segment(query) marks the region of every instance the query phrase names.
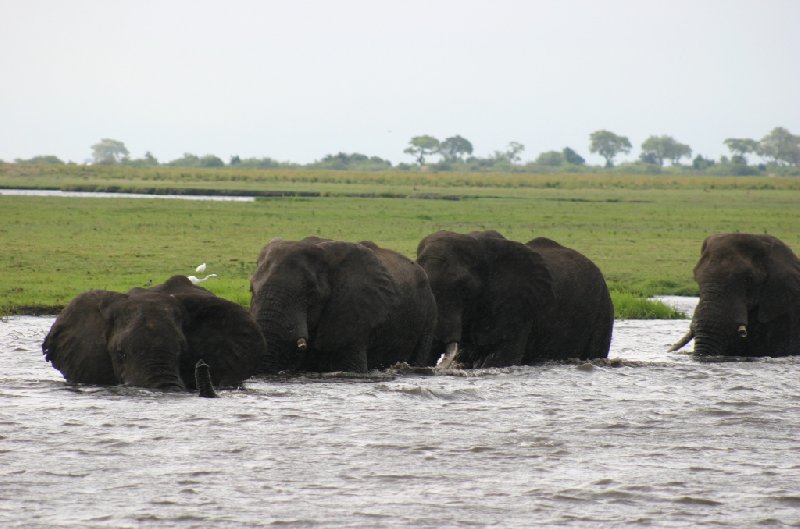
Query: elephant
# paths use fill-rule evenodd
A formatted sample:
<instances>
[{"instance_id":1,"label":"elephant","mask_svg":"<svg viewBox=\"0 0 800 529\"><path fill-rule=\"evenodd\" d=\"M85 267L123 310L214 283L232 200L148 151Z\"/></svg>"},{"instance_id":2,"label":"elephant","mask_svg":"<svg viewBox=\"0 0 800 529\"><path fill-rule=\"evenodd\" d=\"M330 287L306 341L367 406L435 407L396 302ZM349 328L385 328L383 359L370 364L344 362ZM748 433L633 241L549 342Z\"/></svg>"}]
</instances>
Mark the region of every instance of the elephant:
<instances>
[{"instance_id":1,"label":"elephant","mask_svg":"<svg viewBox=\"0 0 800 529\"><path fill-rule=\"evenodd\" d=\"M710 235L702 243L700 259L694 268L694 277L700 289L700 297L691 322L689 332L669 350L679 350L694 338L694 354L701 356L737 356L746 357L800 355L800 260L787 245L775 237L767 235L731 233Z\"/></svg>"},{"instance_id":2,"label":"elephant","mask_svg":"<svg viewBox=\"0 0 800 529\"><path fill-rule=\"evenodd\" d=\"M427 272L437 304L438 321L434 335L433 356L440 359L439 369L458 365L469 368L483 368L533 364L548 360L605 358L608 354L614 319L613 305L603 275L594 263L578 252L546 238L537 238L526 244L508 240L496 231L473 232L468 234L440 231L423 238L417 249L417 261Z\"/></svg>"},{"instance_id":3,"label":"elephant","mask_svg":"<svg viewBox=\"0 0 800 529\"><path fill-rule=\"evenodd\" d=\"M416 263L400 254L367 241L356 243L308 237L297 242L274 238L260 252L256 270L251 277L251 313L269 344L272 372L289 371L333 372L338 371L364 372L404 362L417 366L433 364L430 348L436 312L434 299L425 273Z\"/></svg>"},{"instance_id":4,"label":"elephant","mask_svg":"<svg viewBox=\"0 0 800 529\"><path fill-rule=\"evenodd\" d=\"M206 289L193 285L186 276L175 275L161 285L148 288L134 288L125 293L102 290L84 292L73 299L57 317L41 347L46 358L71 383L103 385L126 385L170 391L200 390L202 396L214 396L213 386L236 387L259 370L266 359L266 346L263 336L246 310L239 305L216 296Z\"/></svg>"}]
</instances>

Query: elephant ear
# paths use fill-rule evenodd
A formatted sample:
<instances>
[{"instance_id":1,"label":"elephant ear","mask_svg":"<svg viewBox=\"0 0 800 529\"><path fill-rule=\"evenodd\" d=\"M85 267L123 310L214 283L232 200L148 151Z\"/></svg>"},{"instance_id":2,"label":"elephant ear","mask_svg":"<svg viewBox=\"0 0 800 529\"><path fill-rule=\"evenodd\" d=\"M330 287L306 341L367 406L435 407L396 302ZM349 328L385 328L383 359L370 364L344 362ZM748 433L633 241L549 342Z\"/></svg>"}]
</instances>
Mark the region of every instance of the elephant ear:
<instances>
[{"instance_id":1,"label":"elephant ear","mask_svg":"<svg viewBox=\"0 0 800 529\"><path fill-rule=\"evenodd\" d=\"M491 306L491 312L496 315L510 314L512 320L530 316L553 304L554 298L552 277L544 259L538 252L519 242L486 237L483 241L488 267L485 274L490 276L485 283ZM505 317L500 321L506 321Z\"/></svg>"},{"instance_id":2,"label":"elephant ear","mask_svg":"<svg viewBox=\"0 0 800 529\"><path fill-rule=\"evenodd\" d=\"M778 318L792 311L800 311L800 259L793 253L791 249L779 240L773 239L765 259L765 268L767 275L761 294L758 312L758 319L762 322L768 322Z\"/></svg>"},{"instance_id":3,"label":"elephant ear","mask_svg":"<svg viewBox=\"0 0 800 529\"><path fill-rule=\"evenodd\" d=\"M329 241L318 244L324 253L327 267L330 290L328 301L321 316L316 335L326 340L325 347L335 349L348 344L338 338L346 340L349 335L346 330L350 329L369 332L385 322L389 317L398 296L394 283L389 273L377 257L369 248L359 244L337 241Z\"/></svg>"},{"instance_id":4,"label":"elephant ear","mask_svg":"<svg viewBox=\"0 0 800 529\"><path fill-rule=\"evenodd\" d=\"M264 339L252 318L246 310L237 304L218 297L206 289L194 285L184 276L174 276L156 289L175 297L182 305L186 314L183 322L182 329L187 342L187 351L180 361L181 377L188 388L195 389L196 384L194 378L195 364L202 359L209 366L212 382L215 386L230 387L237 387L246 379L257 373L266 357L266 347Z\"/></svg>"},{"instance_id":5,"label":"elephant ear","mask_svg":"<svg viewBox=\"0 0 800 529\"><path fill-rule=\"evenodd\" d=\"M113 385L119 382L116 378L108 349L108 333L113 321L113 307L119 302L128 299L125 294L110 291L96 290L80 294L69 303L56 319L42 345L42 349L46 360L62 373L67 381L74 383Z\"/></svg>"}]
</instances>

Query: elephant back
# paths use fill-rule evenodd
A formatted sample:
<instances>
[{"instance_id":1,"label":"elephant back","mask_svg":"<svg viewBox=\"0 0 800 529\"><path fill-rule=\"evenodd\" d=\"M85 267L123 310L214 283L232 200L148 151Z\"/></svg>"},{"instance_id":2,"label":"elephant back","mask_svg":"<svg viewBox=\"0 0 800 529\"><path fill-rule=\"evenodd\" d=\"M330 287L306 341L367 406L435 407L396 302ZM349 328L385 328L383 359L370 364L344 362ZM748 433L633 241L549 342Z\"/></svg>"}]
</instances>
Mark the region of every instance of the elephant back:
<instances>
[{"instance_id":1,"label":"elephant back","mask_svg":"<svg viewBox=\"0 0 800 529\"><path fill-rule=\"evenodd\" d=\"M174 276L163 284L152 289L176 298L187 312L182 327L188 346L180 361L181 377L187 387L195 389L195 365L202 359L209 367L213 385L224 387L235 387L258 372L266 361L267 351L263 336L250 314L238 304L218 297L204 288L194 285L184 276Z\"/></svg>"},{"instance_id":2,"label":"elephant back","mask_svg":"<svg viewBox=\"0 0 800 529\"><path fill-rule=\"evenodd\" d=\"M535 361L539 358L606 358L609 349L614 319L614 309L604 276L597 265L583 254L545 237L540 237L528 242L527 246L540 255L551 272L554 302L546 307L543 317L539 318L534 338L529 349L530 361Z\"/></svg>"},{"instance_id":3,"label":"elephant back","mask_svg":"<svg viewBox=\"0 0 800 529\"><path fill-rule=\"evenodd\" d=\"M373 252L386 270L394 283L397 300L392 305L386 321L378 333L383 343L378 345L383 351L378 358L370 358L371 367L385 367L396 362L408 362L413 365L425 366L433 364L434 359L430 358L430 350L436 319L436 304L427 275L420 265L397 252L386 248L382 248L370 241L361 241L360 244Z\"/></svg>"}]
</instances>

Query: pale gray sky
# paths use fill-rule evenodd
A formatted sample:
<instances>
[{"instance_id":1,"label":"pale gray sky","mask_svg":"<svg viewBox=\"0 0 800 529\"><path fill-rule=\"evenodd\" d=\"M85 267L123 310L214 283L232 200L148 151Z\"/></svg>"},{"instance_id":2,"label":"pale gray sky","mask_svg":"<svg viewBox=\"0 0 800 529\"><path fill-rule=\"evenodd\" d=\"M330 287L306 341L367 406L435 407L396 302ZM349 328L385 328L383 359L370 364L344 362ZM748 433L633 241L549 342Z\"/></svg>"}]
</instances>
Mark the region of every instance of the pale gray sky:
<instances>
[{"instance_id":1,"label":"pale gray sky","mask_svg":"<svg viewBox=\"0 0 800 529\"><path fill-rule=\"evenodd\" d=\"M728 137L761 138L777 125L800 135L800 1L796 0L317 0L252 1L242 0L0 0L0 159L10 160L48 153L77 162L91 157L90 145L107 136L124 142L134 158L149 150L163 163L185 154L274 158L305 163L339 151L377 155L397 163L413 159L402 153L412 135L430 134L442 139L459 133L473 143L476 155L485 156L515 140L527 146L522 159L534 159L538 153L570 146L595 164L602 160L588 154L589 133L603 128L628 137L635 149L627 159L638 157L640 143L651 134L668 134L708 157L727 153L722 141Z\"/></svg>"}]
</instances>

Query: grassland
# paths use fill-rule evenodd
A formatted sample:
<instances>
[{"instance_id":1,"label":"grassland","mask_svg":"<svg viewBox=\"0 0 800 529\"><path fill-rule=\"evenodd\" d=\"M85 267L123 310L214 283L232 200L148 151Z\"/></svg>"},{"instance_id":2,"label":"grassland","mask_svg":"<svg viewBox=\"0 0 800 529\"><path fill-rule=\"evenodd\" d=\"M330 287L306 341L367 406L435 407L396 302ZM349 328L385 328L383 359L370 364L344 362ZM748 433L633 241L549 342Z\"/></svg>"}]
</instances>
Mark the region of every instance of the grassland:
<instances>
[{"instance_id":1,"label":"grassland","mask_svg":"<svg viewBox=\"0 0 800 529\"><path fill-rule=\"evenodd\" d=\"M479 229L496 229L510 238L523 241L545 235L584 253L599 265L614 293L620 316L637 305L636 297L658 294L691 294L697 291L691 274L703 238L711 233L735 231L774 234L795 249L800 248L800 178L565 175L366 173L316 171L153 168L49 167L0 164L0 188L111 190L155 192L187 190L235 194L308 193L314 197L289 196L260 199L252 203L209 202L151 199L94 199L0 196L0 313L55 312L78 293L93 288L117 290L159 282L176 273L190 274L201 261L220 277L204 283L213 292L246 305L249 300L248 280L260 247L273 237L301 238L310 234L353 241L369 239L413 257L418 240L439 228L463 232Z\"/></svg>"}]
</instances>

